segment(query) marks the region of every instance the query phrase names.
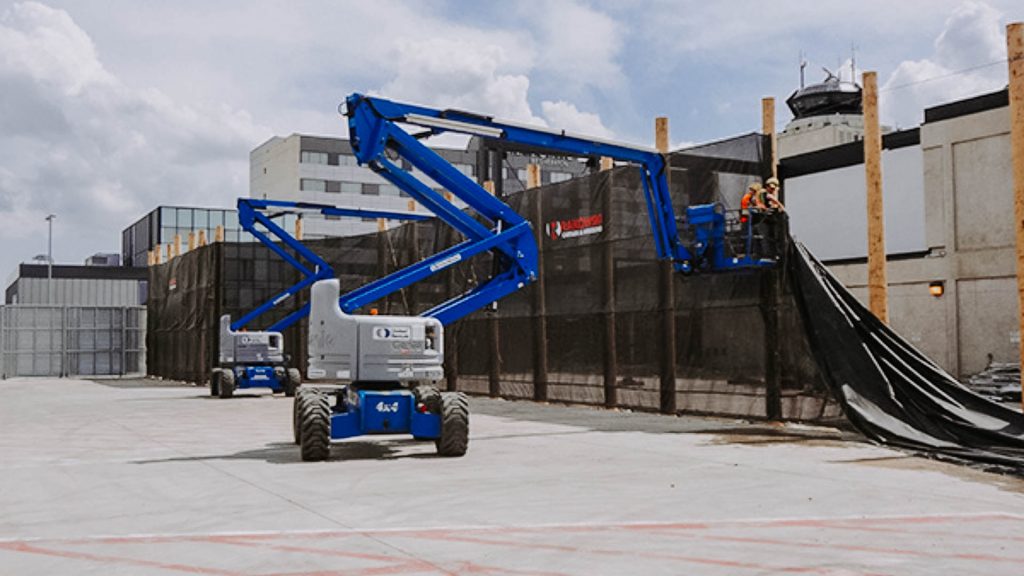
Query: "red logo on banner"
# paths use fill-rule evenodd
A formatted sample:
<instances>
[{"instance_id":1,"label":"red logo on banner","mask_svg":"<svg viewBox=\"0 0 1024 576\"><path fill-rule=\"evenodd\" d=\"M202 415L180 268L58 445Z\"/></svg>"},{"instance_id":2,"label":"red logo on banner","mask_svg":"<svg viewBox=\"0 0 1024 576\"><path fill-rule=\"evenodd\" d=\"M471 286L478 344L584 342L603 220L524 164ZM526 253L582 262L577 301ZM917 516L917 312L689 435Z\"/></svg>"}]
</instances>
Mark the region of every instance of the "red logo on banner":
<instances>
[{"instance_id":1,"label":"red logo on banner","mask_svg":"<svg viewBox=\"0 0 1024 576\"><path fill-rule=\"evenodd\" d=\"M550 222L545 225L545 233L553 240L565 238L573 238L603 232L603 215L602 213L565 220L555 220Z\"/></svg>"}]
</instances>

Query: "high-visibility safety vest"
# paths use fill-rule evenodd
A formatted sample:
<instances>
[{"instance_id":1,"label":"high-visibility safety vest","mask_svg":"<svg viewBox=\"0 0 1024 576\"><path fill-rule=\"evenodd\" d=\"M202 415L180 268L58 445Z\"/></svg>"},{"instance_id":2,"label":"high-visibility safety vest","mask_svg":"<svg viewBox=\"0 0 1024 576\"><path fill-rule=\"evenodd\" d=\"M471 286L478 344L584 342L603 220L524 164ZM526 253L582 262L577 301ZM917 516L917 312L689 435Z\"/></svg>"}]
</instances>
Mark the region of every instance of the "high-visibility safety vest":
<instances>
[{"instance_id":1,"label":"high-visibility safety vest","mask_svg":"<svg viewBox=\"0 0 1024 576\"><path fill-rule=\"evenodd\" d=\"M748 212L753 196L754 192L748 190L742 198L740 207L741 207L740 223L746 223L748 220Z\"/></svg>"}]
</instances>

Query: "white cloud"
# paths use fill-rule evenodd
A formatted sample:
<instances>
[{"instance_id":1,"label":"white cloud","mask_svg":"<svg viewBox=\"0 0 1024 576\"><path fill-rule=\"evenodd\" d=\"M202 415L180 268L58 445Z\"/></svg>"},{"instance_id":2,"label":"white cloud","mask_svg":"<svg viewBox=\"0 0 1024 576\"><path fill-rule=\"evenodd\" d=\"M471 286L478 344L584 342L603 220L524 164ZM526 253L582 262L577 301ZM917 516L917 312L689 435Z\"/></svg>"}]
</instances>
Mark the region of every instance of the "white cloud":
<instances>
[{"instance_id":1,"label":"white cloud","mask_svg":"<svg viewBox=\"0 0 1024 576\"><path fill-rule=\"evenodd\" d=\"M1007 82L1007 67L1001 60L1005 59L1005 40L1002 14L987 4L968 0L957 7L947 19L943 30L934 42L932 55L925 59L904 61L899 64L881 87L880 103L883 122L903 127L914 126L923 121L923 108L1003 88Z\"/></svg>"},{"instance_id":2,"label":"white cloud","mask_svg":"<svg viewBox=\"0 0 1024 576\"><path fill-rule=\"evenodd\" d=\"M508 73L503 68L507 60L505 51L501 46L440 38L429 38L421 40L405 40L398 45L394 76L375 91L388 98L450 108L458 108L529 123L544 124L531 111L527 98L530 82L525 74Z\"/></svg>"},{"instance_id":3,"label":"white cloud","mask_svg":"<svg viewBox=\"0 0 1024 576\"><path fill-rule=\"evenodd\" d=\"M541 105L541 110L551 127L565 130L588 136L600 138L610 138L615 135L603 124L599 115L595 113L579 111L575 105L565 101L544 101Z\"/></svg>"},{"instance_id":4,"label":"white cloud","mask_svg":"<svg viewBox=\"0 0 1024 576\"><path fill-rule=\"evenodd\" d=\"M45 213L57 213L53 254L59 262L78 261L95 251L119 251L121 229L157 204L232 205L234 198L247 194L247 151L270 134L255 124L247 113L222 105L184 105L153 89L138 89L126 84L105 68L90 37L64 12L31 1L14 5L0 17L0 80L5 90L0 108L0 228L0 242L9 247L0 260L1 268L9 271L17 261L25 260L45 248Z\"/></svg>"},{"instance_id":5,"label":"white cloud","mask_svg":"<svg viewBox=\"0 0 1024 576\"><path fill-rule=\"evenodd\" d=\"M629 30L628 22L616 20L607 14L576 2L563 1L544 4L541 10L536 3L527 3L520 6L522 12L530 13L538 44L544 48L538 51L538 68L556 78L566 96L578 96L584 90L617 90L625 83L625 76L618 61L619 55Z\"/></svg>"}]
</instances>

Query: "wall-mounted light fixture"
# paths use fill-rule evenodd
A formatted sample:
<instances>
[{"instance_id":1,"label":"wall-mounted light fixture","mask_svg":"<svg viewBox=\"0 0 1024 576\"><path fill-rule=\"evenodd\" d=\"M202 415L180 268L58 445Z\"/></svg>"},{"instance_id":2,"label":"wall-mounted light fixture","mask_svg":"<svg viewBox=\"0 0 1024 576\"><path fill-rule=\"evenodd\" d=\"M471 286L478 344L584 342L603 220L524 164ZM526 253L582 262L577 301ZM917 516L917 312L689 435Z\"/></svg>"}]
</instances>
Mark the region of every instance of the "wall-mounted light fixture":
<instances>
[{"instance_id":1,"label":"wall-mounted light fixture","mask_svg":"<svg viewBox=\"0 0 1024 576\"><path fill-rule=\"evenodd\" d=\"M944 295L944 281L932 281L929 285L929 293L934 297L938 298Z\"/></svg>"}]
</instances>

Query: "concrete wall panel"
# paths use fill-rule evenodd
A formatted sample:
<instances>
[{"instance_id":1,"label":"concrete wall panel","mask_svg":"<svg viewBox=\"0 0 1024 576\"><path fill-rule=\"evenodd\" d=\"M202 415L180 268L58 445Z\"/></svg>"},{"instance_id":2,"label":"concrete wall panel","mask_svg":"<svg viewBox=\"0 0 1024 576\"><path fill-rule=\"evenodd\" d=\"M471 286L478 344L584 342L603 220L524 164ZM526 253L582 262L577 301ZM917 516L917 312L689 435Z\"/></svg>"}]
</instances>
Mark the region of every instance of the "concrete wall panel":
<instances>
[{"instance_id":1,"label":"concrete wall panel","mask_svg":"<svg viewBox=\"0 0 1024 576\"><path fill-rule=\"evenodd\" d=\"M929 282L893 285L889 286L890 325L913 346L947 370L953 369L953 359L948 357L947 333L947 308L945 300L950 296L935 297L929 294Z\"/></svg>"},{"instance_id":2,"label":"concrete wall panel","mask_svg":"<svg viewBox=\"0 0 1024 576\"><path fill-rule=\"evenodd\" d=\"M955 190L954 201L957 249L966 250L1012 246L1014 241L1013 212L1010 141L1008 134L997 134L992 136L953 144L953 175Z\"/></svg>"},{"instance_id":3,"label":"concrete wall panel","mask_svg":"<svg viewBox=\"0 0 1024 576\"><path fill-rule=\"evenodd\" d=\"M1017 362L1019 351L1018 347L1019 337L1015 277L960 280L957 284L957 294L959 313L958 327L960 371L964 375L974 374L985 368L989 353L996 362Z\"/></svg>"}]
</instances>

